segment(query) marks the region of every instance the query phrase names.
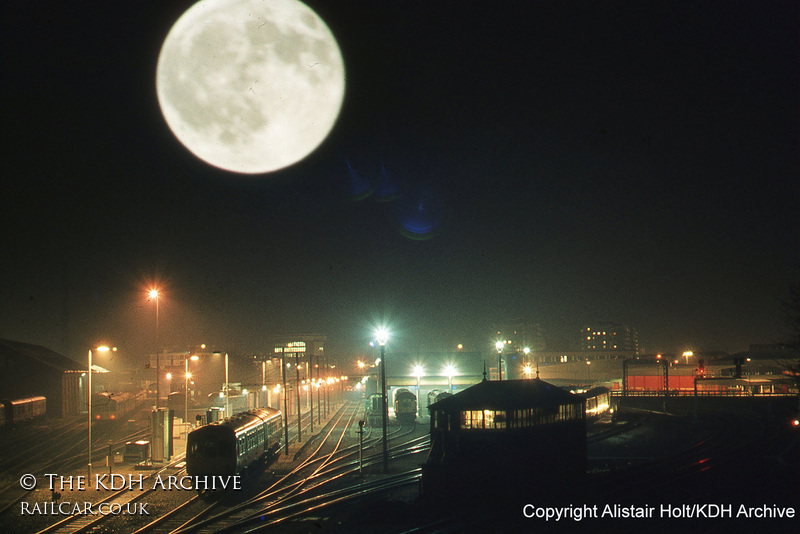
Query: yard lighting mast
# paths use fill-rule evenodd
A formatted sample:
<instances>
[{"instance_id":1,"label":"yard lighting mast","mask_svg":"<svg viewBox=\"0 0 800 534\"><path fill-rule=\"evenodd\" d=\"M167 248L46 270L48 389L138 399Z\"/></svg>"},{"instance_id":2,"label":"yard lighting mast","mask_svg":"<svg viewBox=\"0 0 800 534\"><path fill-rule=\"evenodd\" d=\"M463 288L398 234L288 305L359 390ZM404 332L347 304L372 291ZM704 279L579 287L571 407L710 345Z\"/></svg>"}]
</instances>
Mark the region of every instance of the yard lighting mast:
<instances>
[{"instance_id":1,"label":"yard lighting mast","mask_svg":"<svg viewBox=\"0 0 800 534\"><path fill-rule=\"evenodd\" d=\"M503 341L497 341L495 345L498 355L498 370L499 380L503 381L502 380L502 356L501 356L504 345Z\"/></svg>"},{"instance_id":2,"label":"yard lighting mast","mask_svg":"<svg viewBox=\"0 0 800 534\"><path fill-rule=\"evenodd\" d=\"M380 347L381 358L380 369L381 373L382 397L382 423L383 445L383 467L384 473L388 472L388 441L387 437L388 431L388 407L386 387L386 374L385 345L388 340L388 334L384 329L380 329L376 334L377 341Z\"/></svg>"},{"instance_id":3,"label":"yard lighting mast","mask_svg":"<svg viewBox=\"0 0 800 534\"><path fill-rule=\"evenodd\" d=\"M151 300L155 300L156 307L155 326L156 369L156 410L158 410L160 401L160 364L159 341L159 293L158 289L151 289L149 292L149 296Z\"/></svg>"},{"instance_id":4,"label":"yard lighting mast","mask_svg":"<svg viewBox=\"0 0 800 534\"><path fill-rule=\"evenodd\" d=\"M91 478L92 460L92 376L92 349L89 349L88 354L87 390L88 437L88 462L87 466L88 472L88 477ZM116 348L111 349L107 346L100 346L93 348L98 352L107 352L110 350L116 351Z\"/></svg>"}]
</instances>

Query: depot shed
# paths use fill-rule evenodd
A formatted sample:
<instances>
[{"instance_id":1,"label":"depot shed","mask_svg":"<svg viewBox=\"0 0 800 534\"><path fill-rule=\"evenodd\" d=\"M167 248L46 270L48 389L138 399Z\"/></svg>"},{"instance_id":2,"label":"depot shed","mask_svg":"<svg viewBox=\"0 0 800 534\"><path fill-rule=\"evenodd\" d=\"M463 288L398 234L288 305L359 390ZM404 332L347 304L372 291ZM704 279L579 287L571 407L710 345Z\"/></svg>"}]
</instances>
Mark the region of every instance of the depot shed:
<instances>
[{"instance_id":1,"label":"depot shed","mask_svg":"<svg viewBox=\"0 0 800 534\"><path fill-rule=\"evenodd\" d=\"M431 427L431 450L423 471L422 493L425 498L457 493L489 496L495 491L510 484L535 491L546 480L550 489L555 480L568 485L585 474L587 462L585 399L538 379L531 380L483 381L457 394L430 405Z\"/></svg>"}]
</instances>

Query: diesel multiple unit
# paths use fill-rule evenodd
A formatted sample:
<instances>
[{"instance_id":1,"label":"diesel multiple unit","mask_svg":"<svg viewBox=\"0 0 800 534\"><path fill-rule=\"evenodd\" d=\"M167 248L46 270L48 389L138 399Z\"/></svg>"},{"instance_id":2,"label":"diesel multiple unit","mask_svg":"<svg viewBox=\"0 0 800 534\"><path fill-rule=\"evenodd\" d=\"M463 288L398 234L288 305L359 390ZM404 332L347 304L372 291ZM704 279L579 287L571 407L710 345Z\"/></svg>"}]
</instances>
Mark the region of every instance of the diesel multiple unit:
<instances>
[{"instance_id":1,"label":"diesel multiple unit","mask_svg":"<svg viewBox=\"0 0 800 534\"><path fill-rule=\"evenodd\" d=\"M282 415L280 411L272 408L252 410L232 416L224 421L200 427L189 433L187 440L186 458L187 472L190 476L229 476L240 474L249 466L276 452L281 446Z\"/></svg>"}]
</instances>

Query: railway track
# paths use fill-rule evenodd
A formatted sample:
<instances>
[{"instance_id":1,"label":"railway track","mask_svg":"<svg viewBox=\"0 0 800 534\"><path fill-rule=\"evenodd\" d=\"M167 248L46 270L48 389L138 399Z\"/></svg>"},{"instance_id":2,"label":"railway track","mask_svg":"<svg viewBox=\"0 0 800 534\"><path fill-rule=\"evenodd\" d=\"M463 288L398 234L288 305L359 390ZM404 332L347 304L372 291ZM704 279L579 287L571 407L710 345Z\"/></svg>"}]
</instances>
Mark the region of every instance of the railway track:
<instances>
[{"instance_id":1,"label":"railway track","mask_svg":"<svg viewBox=\"0 0 800 534\"><path fill-rule=\"evenodd\" d=\"M39 446L29 448L15 457L15 461L4 472L7 482L0 490L0 518L10 512L22 500L30 495L29 491L21 487L20 476L31 474L40 479L47 473L59 473L86 464L87 458L84 451L86 444L84 437L86 433L85 424L75 423L66 426L67 434L53 436L41 442ZM109 434L99 433L93 443L93 460L104 458L109 448L107 442ZM120 450L127 441L132 441L143 437L148 431L140 431L115 439L111 446L111 451ZM36 450L34 454L30 454L30 450Z\"/></svg>"},{"instance_id":2,"label":"railway track","mask_svg":"<svg viewBox=\"0 0 800 534\"><path fill-rule=\"evenodd\" d=\"M2 456L0 460L0 472L5 473L36 462L41 458L46 458L53 453L63 449L65 444L77 443L81 437L86 436L86 422L71 421L67 423L58 424L52 429L47 427L31 428L18 432L3 434L0 438L0 449ZM58 436L58 440L53 440L52 436Z\"/></svg>"},{"instance_id":3,"label":"railway track","mask_svg":"<svg viewBox=\"0 0 800 534\"><path fill-rule=\"evenodd\" d=\"M171 471L183 462L183 458L179 457L154 473L143 476L141 483L134 484L126 484L124 488L113 492L103 497L92 500L89 509L95 513L83 513L73 514L37 532L37 534L78 534L92 530L116 516L115 510L133 515L131 507L146 497L158 491L158 487L155 483L156 478L165 473L180 475L185 469L179 467L177 471ZM86 509L86 501L81 505Z\"/></svg>"},{"instance_id":4,"label":"railway track","mask_svg":"<svg viewBox=\"0 0 800 534\"><path fill-rule=\"evenodd\" d=\"M419 473L399 477L395 480L366 484L359 477L358 445L344 446L344 440L359 415L360 403L345 404L315 438L306 444L307 455L289 472L274 481L260 482L267 487L240 502L233 502L224 495L211 497L212 501L204 501L205 494L192 497L177 510L135 531L139 534L147 532L172 533L239 531L251 527L254 522L263 525L265 517L277 523L302 515L303 506L316 510L324 506L325 498L320 496L330 492L335 495L335 500L329 499L334 504L375 492L419 483ZM411 452L423 455L427 450L427 436L413 440L402 440L415 429L401 427L395 429L390 438L392 455L408 454L409 442L414 448ZM364 459L364 466L378 465L381 461L381 453L367 455ZM363 449L370 450L380 444L382 439L366 436Z\"/></svg>"},{"instance_id":5,"label":"railway track","mask_svg":"<svg viewBox=\"0 0 800 534\"><path fill-rule=\"evenodd\" d=\"M214 532L252 532L267 529L280 529L286 522L320 513L335 506L348 505L358 502L372 499L379 495L409 487L417 487L420 481L421 469L417 468L402 472L380 477L362 478L357 476L359 465L358 460L351 458L352 454L348 453L338 460L337 465L329 464L328 469L318 470L301 481L291 485L290 492L278 499L264 504L262 508L251 511L249 515L239 516L232 522L212 522ZM390 451L393 459L415 454L422 459L429 449L426 437L394 445ZM364 466L378 466L382 464L382 453L378 452L370 455L364 459ZM179 532L190 532L194 529L188 529ZM408 446L413 442L417 442L413 447ZM208 532L205 528L198 532Z\"/></svg>"},{"instance_id":6,"label":"railway track","mask_svg":"<svg viewBox=\"0 0 800 534\"><path fill-rule=\"evenodd\" d=\"M307 458L285 475L254 496L241 503L220 511L211 517L198 519L193 517L179 532L216 532L234 525L265 507L288 498L299 490L311 474L318 472L334 457L358 412L358 403L349 403L344 405L323 429L324 436L315 450L311 451ZM330 452L322 451L330 442Z\"/></svg>"}]
</instances>

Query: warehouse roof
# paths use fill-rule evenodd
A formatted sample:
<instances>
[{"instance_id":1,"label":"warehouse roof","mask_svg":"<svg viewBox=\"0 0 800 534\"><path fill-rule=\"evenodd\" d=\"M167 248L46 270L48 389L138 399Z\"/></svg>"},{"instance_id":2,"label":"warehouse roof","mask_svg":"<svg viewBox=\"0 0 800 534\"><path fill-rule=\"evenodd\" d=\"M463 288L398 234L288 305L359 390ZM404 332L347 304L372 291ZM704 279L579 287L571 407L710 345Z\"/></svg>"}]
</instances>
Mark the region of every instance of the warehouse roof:
<instances>
[{"instance_id":1,"label":"warehouse roof","mask_svg":"<svg viewBox=\"0 0 800 534\"><path fill-rule=\"evenodd\" d=\"M461 392L430 405L429 410L457 411L468 410L513 410L558 405L584 403L584 399L537 378L529 380L483 381Z\"/></svg>"},{"instance_id":2,"label":"warehouse roof","mask_svg":"<svg viewBox=\"0 0 800 534\"><path fill-rule=\"evenodd\" d=\"M86 369L79 363L50 349L40 346L4 339L0 339L0 362L6 362L2 367L11 368L15 367L20 370L27 370L49 368L59 372Z\"/></svg>"}]
</instances>

